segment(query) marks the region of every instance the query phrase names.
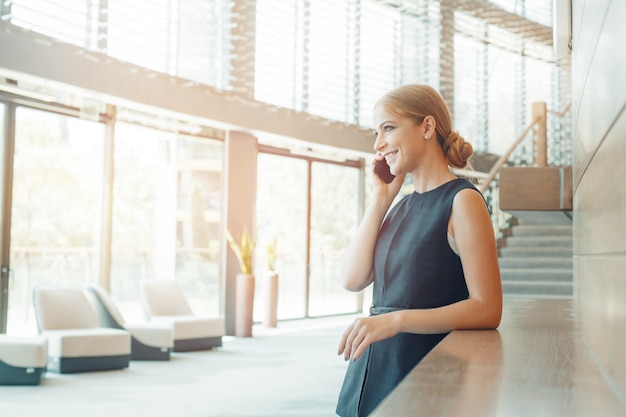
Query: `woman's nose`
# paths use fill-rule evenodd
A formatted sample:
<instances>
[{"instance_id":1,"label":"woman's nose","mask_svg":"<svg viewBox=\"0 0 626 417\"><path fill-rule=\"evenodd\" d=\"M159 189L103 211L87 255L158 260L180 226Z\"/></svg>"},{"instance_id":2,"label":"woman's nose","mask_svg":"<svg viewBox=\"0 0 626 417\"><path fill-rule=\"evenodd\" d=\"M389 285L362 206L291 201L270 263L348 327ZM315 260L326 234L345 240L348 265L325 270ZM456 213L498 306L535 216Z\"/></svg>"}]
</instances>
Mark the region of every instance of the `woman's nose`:
<instances>
[{"instance_id":1,"label":"woman's nose","mask_svg":"<svg viewBox=\"0 0 626 417\"><path fill-rule=\"evenodd\" d=\"M378 135L375 140L374 145L373 147L375 151L379 152L383 149L385 145L384 140L382 140L380 135Z\"/></svg>"}]
</instances>

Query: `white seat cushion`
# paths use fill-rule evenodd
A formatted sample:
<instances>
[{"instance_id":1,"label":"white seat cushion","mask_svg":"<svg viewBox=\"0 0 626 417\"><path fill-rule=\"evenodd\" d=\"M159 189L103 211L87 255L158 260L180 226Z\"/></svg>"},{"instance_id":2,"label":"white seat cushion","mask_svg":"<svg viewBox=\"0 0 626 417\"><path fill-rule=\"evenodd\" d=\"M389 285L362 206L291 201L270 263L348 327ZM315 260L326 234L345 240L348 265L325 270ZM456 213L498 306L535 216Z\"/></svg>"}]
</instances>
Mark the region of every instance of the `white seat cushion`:
<instances>
[{"instance_id":1,"label":"white seat cushion","mask_svg":"<svg viewBox=\"0 0 626 417\"><path fill-rule=\"evenodd\" d=\"M136 340L146 345L151 346L172 348L174 345L173 329L171 323L134 323L136 324L127 323L123 326L128 330Z\"/></svg>"},{"instance_id":2,"label":"white seat cushion","mask_svg":"<svg viewBox=\"0 0 626 417\"><path fill-rule=\"evenodd\" d=\"M200 317L189 315L191 316L160 316L152 317L152 321L158 323L172 323L174 340L195 339L199 338L224 336L225 330L224 318L212 318Z\"/></svg>"},{"instance_id":3,"label":"white seat cushion","mask_svg":"<svg viewBox=\"0 0 626 417\"><path fill-rule=\"evenodd\" d=\"M106 356L125 355L129 355L131 351L131 338L130 333L124 330L105 328L94 328L90 329L82 329L48 330L41 333L48 338L50 356L66 358L71 357Z\"/></svg>"},{"instance_id":4,"label":"white seat cushion","mask_svg":"<svg viewBox=\"0 0 626 417\"><path fill-rule=\"evenodd\" d=\"M17 337L0 335L0 361L15 367L28 368L45 368L48 358L48 342L47 338L43 336L31 337Z\"/></svg>"}]
</instances>

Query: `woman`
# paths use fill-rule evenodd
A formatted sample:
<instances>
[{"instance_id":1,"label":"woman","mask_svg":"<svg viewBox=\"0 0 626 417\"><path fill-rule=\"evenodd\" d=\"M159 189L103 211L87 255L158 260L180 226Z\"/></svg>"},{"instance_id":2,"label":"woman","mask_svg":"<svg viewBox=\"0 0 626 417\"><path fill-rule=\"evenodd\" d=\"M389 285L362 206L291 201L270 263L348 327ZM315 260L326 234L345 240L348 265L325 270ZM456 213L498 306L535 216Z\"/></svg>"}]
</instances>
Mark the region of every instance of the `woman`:
<instances>
[{"instance_id":1,"label":"woman","mask_svg":"<svg viewBox=\"0 0 626 417\"><path fill-rule=\"evenodd\" d=\"M341 339L338 352L350 361L337 406L337 414L343 417L367 416L417 363L449 332L456 329L490 329L499 326L502 310L502 290L494 235L487 206L481 194L473 185L451 173L449 166L464 168L473 152L472 146L452 130L450 114L441 96L431 87L424 85L406 85L393 90L381 98L374 107L375 155L373 164L385 158L395 179L389 185L375 175L373 197L355 234L346 251L343 268L344 286L351 291L361 291L373 282L373 305L370 309L370 316L355 320L346 330ZM415 191L402 199L389 210L407 175L412 177Z\"/></svg>"}]
</instances>

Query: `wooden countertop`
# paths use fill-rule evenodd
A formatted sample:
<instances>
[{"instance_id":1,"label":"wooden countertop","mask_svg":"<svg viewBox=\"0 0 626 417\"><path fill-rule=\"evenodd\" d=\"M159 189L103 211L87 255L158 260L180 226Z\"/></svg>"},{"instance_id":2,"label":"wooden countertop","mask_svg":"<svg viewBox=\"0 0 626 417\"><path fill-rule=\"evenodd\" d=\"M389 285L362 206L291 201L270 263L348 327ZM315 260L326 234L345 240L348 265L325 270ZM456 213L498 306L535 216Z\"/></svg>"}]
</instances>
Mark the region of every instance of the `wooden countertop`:
<instances>
[{"instance_id":1,"label":"wooden countertop","mask_svg":"<svg viewBox=\"0 0 626 417\"><path fill-rule=\"evenodd\" d=\"M578 329L573 315L571 301L566 299L525 299L505 298L502 322L498 330L453 331L424 358L374 412L371 417L457 416L556 417L591 416L595 417L626 416L626 400L605 377Z\"/></svg>"}]
</instances>

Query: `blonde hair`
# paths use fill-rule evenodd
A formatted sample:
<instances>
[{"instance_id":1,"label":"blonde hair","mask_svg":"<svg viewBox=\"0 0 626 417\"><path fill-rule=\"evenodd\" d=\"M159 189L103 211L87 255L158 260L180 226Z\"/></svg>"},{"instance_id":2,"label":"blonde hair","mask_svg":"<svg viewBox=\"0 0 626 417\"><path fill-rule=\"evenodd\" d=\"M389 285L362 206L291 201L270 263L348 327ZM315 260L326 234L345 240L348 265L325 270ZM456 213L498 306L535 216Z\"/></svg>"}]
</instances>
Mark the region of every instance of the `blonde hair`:
<instances>
[{"instance_id":1,"label":"blonde hair","mask_svg":"<svg viewBox=\"0 0 626 417\"><path fill-rule=\"evenodd\" d=\"M449 164L456 168L464 168L468 165L468 161L473 153L473 146L452 129L452 123L449 110L440 94L433 88L427 85L413 84L398 87L392 90L379 99L378 103L384 106L386 110L399 116L414 119L417 124L421 124L427 116L431 116L435 119L437 139Z\"/></svg>"}]
</instances>

